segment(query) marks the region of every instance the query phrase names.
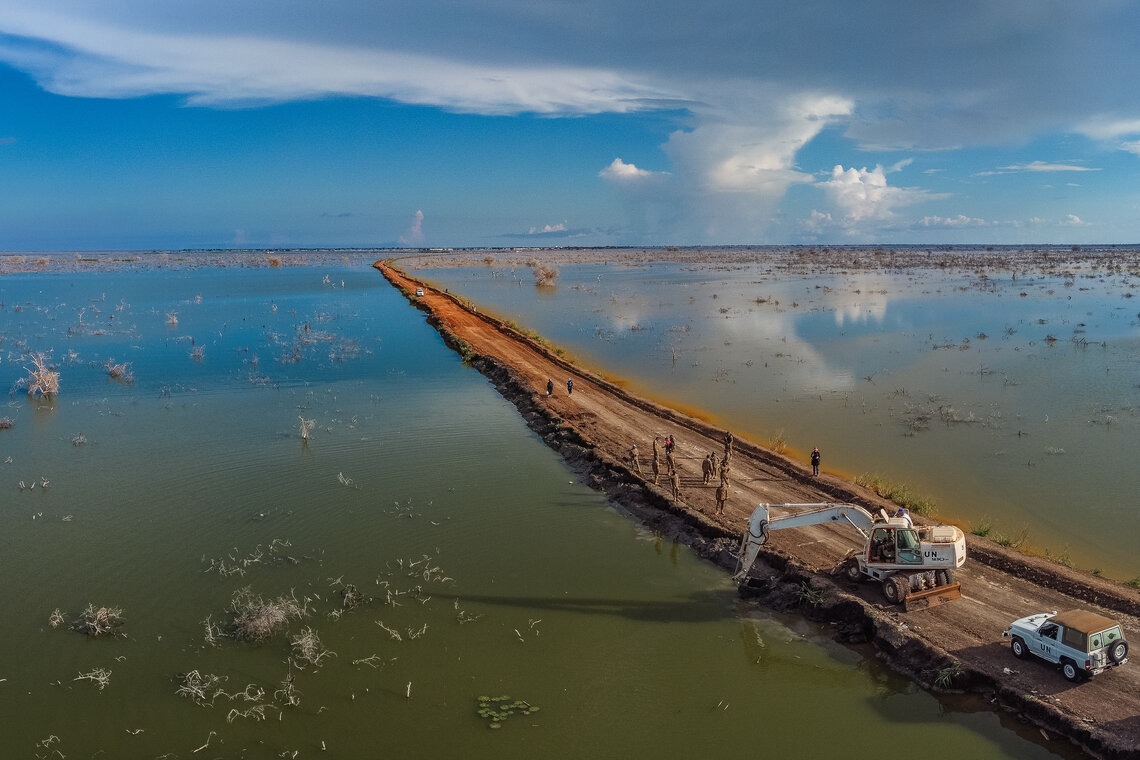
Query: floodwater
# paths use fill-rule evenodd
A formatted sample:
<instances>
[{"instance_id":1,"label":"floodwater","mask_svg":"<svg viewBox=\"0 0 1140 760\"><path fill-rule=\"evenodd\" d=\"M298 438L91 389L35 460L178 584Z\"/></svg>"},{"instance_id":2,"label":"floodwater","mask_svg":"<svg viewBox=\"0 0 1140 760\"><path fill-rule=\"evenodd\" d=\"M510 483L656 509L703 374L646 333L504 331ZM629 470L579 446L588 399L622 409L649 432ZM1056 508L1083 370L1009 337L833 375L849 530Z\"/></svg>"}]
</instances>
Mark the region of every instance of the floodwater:
<instances>
[{"instance_id":1,"label":"floodwater","mask_svg":"<svg viewBox=\"0 0 1140 760\"><path fill-rule=\"evenodd\" d=\"M0 373L12 384L27 374L31 354L50 351L62 384L57 399L37 402L15 389L1 413L13 426L0 431L0 548L5 623L0 628L0 753L5 757L473 757L694 756L712 751L879 758L883 735L895 746L950 746L973 758L1078 757L1078 752L974 700L938 700L882 668L869 652L834 645L829 629L742 603L724 572L640 527L582 484L475 371L463 366L416 311L369 267L371 257L311 256L303 267L117 266L0 276ZM291 595L309 614L259 646L226 638L234 592L244 587L267 600ZM93 639L67 629L91 603L122 609L121 636ZM192 673L220 679L203 704L177 694ZM481 698L507 697L521 709L499 721L480 714ZM307 629L320 638L308 662L290 644ZM345 612L341 592L352 585L370 599ZM128 362L130 383L112 380L106 365ZM314 421L306 443L300 421ZM67 622L49 625L55 610Z\"/></svg>"},{"instance_id":2,"label":"floodwater","mask_svg":"<svg viewBox=\"0 0 1140 760\"><path fill-rule=\"evenodd\" d=\"M708 412L713 420L763 444L781 441L805 462L813 446L821 448L824 468L846 475L877 474L933 499L942 517L1052 558L1125 581L1140 576L1135 549L1140 533L1135 514L1140 472L1133 462L1140 418L1140 302L1132 299L1137 282L1129 273L1086 265L1049 273L984 272L932 268L889 271L840 271L805 274L774 270L770 265L611 264L560 265L556 286L539 288L527 267L484 266L417 270L433 282L468 297L481 308L540 333L587 365L626 381L634 392Z\"/></svg>"}]
</instances>

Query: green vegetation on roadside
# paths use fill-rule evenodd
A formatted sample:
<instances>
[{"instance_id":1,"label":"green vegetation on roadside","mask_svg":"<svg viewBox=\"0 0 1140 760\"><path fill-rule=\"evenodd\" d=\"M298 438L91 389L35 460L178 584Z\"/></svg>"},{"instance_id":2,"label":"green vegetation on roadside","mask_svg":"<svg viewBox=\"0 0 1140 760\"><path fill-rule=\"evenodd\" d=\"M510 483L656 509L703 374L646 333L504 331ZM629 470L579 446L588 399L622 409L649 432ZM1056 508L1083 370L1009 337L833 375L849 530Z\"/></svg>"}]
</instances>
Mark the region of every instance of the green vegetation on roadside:
<instances>
[{"instance_id":1,"label":"green vegetation on roadside","mask_svg":"<svg viewBox=\"0 0 1140 760\"><path fill-rule=\"evenodd\" d=\"M916 493L906 484L890 481L880 475L863 473L855 477L855 483L872 491L879 496L887 499L899 506L904 507L911 512L919 515L930 516L936 512L936 505L929 497Z\"/></svg>"},{"instance_id":2,"label":"green vegetation on roadside","mask_svg":"<svg viewBox=\"0 0 1140 760\"><path fill-rule=\"evenodd\" d=\"M509 328L540 345L560 357L565 356L565 350L557 346L537 332L531 329L523 327L513 320L508 320L504 323Z\"/></svg>"}]
</instances>

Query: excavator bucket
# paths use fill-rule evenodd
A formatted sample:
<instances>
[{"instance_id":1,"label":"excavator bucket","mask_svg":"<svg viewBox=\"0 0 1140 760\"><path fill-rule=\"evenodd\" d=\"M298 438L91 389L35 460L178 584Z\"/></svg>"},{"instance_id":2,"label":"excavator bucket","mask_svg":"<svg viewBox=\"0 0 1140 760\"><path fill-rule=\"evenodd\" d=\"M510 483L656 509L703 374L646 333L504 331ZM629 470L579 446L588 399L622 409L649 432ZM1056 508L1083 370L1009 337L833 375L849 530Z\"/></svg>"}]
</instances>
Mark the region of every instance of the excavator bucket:
<instances>
[{"instance_id":1,"label":"excavator bucket","mask_svg":"<svg viewBox=\"0 0 1140 760\"><path fill-rule=\"evenodd\" d=\"M960 583L955 582L947 585L910 593L904 599L904 607L907 612L924 609L961 598Z\"/></svg>"}]
</instances>

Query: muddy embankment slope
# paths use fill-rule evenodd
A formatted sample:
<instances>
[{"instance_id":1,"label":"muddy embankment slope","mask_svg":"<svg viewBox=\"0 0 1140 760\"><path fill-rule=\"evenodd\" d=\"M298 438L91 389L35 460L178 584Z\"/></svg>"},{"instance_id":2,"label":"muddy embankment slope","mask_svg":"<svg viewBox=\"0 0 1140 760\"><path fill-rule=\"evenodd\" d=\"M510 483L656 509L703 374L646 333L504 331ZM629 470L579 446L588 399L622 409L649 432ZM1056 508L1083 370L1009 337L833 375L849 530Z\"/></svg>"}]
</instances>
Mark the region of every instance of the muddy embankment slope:
<instances>
[{"instance_id":1,"label":"muddy embankment slope","mask_svg":"<svg viewBox=\"0 0 1140 760\"><path fill-rule=\"evenodd\" d=\"M968 561L959 574L963 599L911 613L885 603L876 584L843 581L834 571L847 553L862 544L854 530L829 525L776 532L762 549L747 595L782 611L794 608L813 619L831 621L839 641L871 643L882 658L927 688L975 692L1004 709L1017 711L1052 735L1065 736L1096 758L1140 758L1140 668L1130 663L1081 684L1071 684L1046 662L1015 660L1001 634L1013 619L1037 612L1080 607L1097 609L1120 620L1132 640L1140 643L1140 593L1121 584L1013 552L978 537L968 536ZM826 473L814 479L806 466L746 440L735 439L730 495L724 515L714 515L716 485L703 485L701 462L710 452L722 453L726 431L631 393L564 359L540 343L475 310L460 297L435 290L382 261L374 266L422 312L453 349L492 381L501 394L513 403L530 426L588 482L646 525L694 548L699 554L733 572L739 539L756 504L851 502L873 509L891 506L867 490ZM682 498L675 500L664 467L657 485L652 470L653 438L674 435ZM636 465L628 454L635 443L641 455ZM554 394L546 396L547 380L554 381ZM567 393L566 380L573 379L573 393Z\"/></svg>"}]
</instances>

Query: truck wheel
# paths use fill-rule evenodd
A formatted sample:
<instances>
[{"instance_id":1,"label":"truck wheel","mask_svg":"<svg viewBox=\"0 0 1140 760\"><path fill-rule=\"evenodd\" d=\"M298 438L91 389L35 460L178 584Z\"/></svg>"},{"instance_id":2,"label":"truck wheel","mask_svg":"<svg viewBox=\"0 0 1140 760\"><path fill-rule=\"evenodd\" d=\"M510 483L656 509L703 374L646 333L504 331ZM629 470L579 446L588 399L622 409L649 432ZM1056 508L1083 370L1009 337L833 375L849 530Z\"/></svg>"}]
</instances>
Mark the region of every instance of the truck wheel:
<instances>
[{"instance_id":1,"label":"truck wheel","mask_svg":"<svg viewBox=\"0 0 1140 760\"><path fill-rule=\"evenodd\" d=\"M1061 664L1064 677L1071 682L1079 682L1085 679L1085 671L1081 670L1071 659L1064 659Z\"/></svg>"},{"instance_id":2,"label":"truck wheel","mask_svg":"<svg viewBox=\"0 0 1140 760\"><path fill-rule=\"evenodd\" d=\"M945 586L953 583L953 575L950 569L939 569L935 571L935 582L937 587Z\"/></svg>"},{"instance_id":3,"label":"truck wheel","mask_svg":"<svg viewBox=\"0 0 1140 760\"><path fill-rule=\"evenodd\" d=\"M1026 659L1029 654L1024 641L1020 636L1013 636L1011 643L1011 650L1014 656L1019 659Z\"/></svg>"},{"instance_id":4,"label":"truck wheel","mask_svg":"<svg viewBox=\"0 0 1140 760\"><path fill-rule=\"evenodd\" d=\"M853 557L848 559L844 566L843 571L846 578L851 581L856 582L860 581L863 576L862 570L860 568L859 563L857 558Z\"/></svg>"},{"instance_id":5,"label":"truck wheel","mask_svg":"<svg viewBox=\"0 0 1140 760\"><path fill-rule=\"evenodd\" d=\"M1108 652L1109 659L1114 663L1119 664L1127 657L1128 649L1128 645L1126 641L1121 640L1110 645Z\"/></svg>"},{"instance_id":6,"label":"truck wheel","mask_svg":"<svg viewBox=\"0 0 1140 760\"><path fill-rule=\"evenodd\" d=\"M902 602L907 594L909 585L904 577L894 575L883 580L882 584L882 588L884 596L890 604L898 604Z\"/></svg>"}]
</instances>

